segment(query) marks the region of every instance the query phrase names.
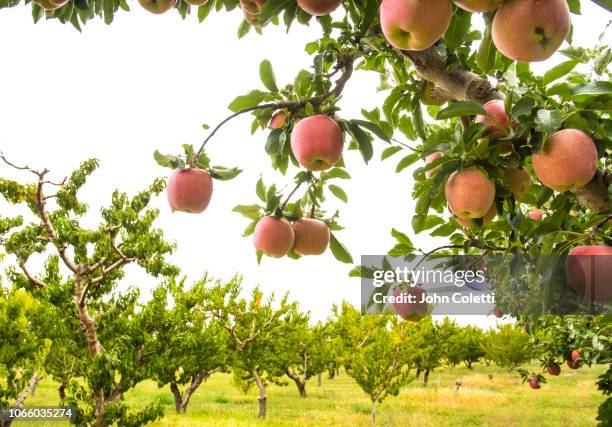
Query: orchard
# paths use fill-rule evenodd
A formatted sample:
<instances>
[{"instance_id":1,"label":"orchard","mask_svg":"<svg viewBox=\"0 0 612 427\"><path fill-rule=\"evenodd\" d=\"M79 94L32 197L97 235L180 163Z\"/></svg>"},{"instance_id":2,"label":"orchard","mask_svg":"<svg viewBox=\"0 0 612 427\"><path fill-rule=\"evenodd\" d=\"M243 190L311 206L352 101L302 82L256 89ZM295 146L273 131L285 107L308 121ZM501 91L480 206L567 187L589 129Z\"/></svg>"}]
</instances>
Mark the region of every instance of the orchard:
<instances>
[{"instance_id":1,"label":"orchard","mask_svg":"<svg viewBox=\"0 0 612 427\"><path fill-rule=\"evenodd\" d=\"M612 3L607 0L140 0L0 0L0 8L28 8L35 23L45 20L67 25L63 29L87 34L89 22L103 21L106 33L133 8L145 9L148 21L170 13L205 26L223 12L240 16L237 38L244 39L280 27L288 33L297 26L307 27L312 40L301 48L312 64L289 81L280 82L272 62L262 56L257 70L260 86L228 96L228 114L216 123L203 125L204 138L157 148L140 141L137 152L156 164L159 177L135 194L109 188L110 202L92 207L85 195L101 164L95 159L84 160L75 170L50 170L35 152L25 160L0 147L0 260L4 269L0 289L0 411L27 407L41 381L57 383L56 404L74 409L73 424L92 426L139 426L163 419L163 403L152 400L133 406L127 397L148 380L167 392L178 415L189 413L191 398L215 375L230 375L242 391L256 390L259 419L270 418L269 389L295 383L297 399L308 399L313 379L347 374L368 398L368 414L375 425L382 402L400 398L411 382L427 385L434 370L499 366L523 382L524 393L543 393L572 370L605 368L592 385L604 394L591 423L612 424L612 355L610 313L612 300L612 101L610 30ZM361 230L346 229L342 220L353 213L346 186L355 174L368 172L379 158L389 175L412 172L411 209L403 224L390 224L382 207L370 221L387 224L394 243L383 258L383 269L392 269L386 257L405 260L459 255L482 266L491 284L495 284L496 302L490 313L502 322L488 330L432 315L432 306L415 302L430 292L419 283L387 289L396 300L380 315L366 315L346 301L329 302L330 317L318 320L288 294L245 287L250 278L214 279L215 259L197 260L206 269L195 282L172 255L181 243L167 240L158 219L161 208L173 213L176 222L195 217L203 221L227 199L245 220L243 230L231 230L251 242L233 252L238 260L253 256L259 265L289 258L293 266L320 258L346 266L347 277L372 280L372 268L341 237ZM248 118L253 139L263 134L267 164L227 164L214 158L225 131ZM360 74L375 75L382 103L353 117L346 115L345 92ZM608 25L597 28L572 24L588 4L607 17ZM227 186L243 178L248 168L269 172L250 183L251 194L238 194ZM579 33L596 33L598 43L582 47L573 41ZM123 286L136 270L138 280L152 284L149 296L137 285ZM193 229L187 238L201 239L204 246L217 244ZM424 249L429 241L444 241L441 246ZM236 33L219 34L219 44ZM376 193L378 182L361 191ZM12 422L0 418L0 427Z\"/></svg>"}]
</instances>

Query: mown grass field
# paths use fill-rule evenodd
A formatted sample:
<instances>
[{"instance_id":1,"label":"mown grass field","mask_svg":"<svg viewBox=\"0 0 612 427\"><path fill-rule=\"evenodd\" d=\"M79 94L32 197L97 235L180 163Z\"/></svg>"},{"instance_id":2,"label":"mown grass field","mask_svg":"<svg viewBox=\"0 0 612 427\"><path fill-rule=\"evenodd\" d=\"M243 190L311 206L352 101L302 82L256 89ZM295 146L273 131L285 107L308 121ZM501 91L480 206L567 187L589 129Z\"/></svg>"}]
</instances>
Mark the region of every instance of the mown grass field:
<instances>
[{"instance_id":1,"label":"mown grass field","mask_svg":"<svg viewBox=\"0 0 612 427\"><path fill-rule=\"evenodd\" d=\"M525 384L521 385L518 375L498 368L477 365L472 372L461 366L452 372L445 368L436 370L430 377L430 384L426 387L416 380L403 389L399 396L389 398L378 407L377 426L572 426L591 426L596 424L595 418L602 396L595 388L595 377L604 371L604 367L584 368L571 372L564 367L559 377L549 377L549 382L539 390L532 390ZM245 395L233 385L231 375L223 374L215 375L195 393L186 414L178 415L174 412L172 398L169 388L159 389L154 382L144 382L125 396L127 400L133 406L142 406L154 399L160 399L166 409L166 417L152 425L166 427L219 426L371 426L369 399L346 373L342 373L331 381L324 376L322 386L317 386L315 378L307 385L308 398L300 398L293 382L284 387L272 385L268 391L268 418L264 421L257 420L257 394L255 388ZM35 395L28 401L28 405L57 405L57 386L48 380L39 385ZM461 378L463 386L457 395L453 394L456 378ZM44 423L20 423L15 426L40 426ZM52 426L62 426L64 422L55 422Z\"/></svg>"}]
</instances>

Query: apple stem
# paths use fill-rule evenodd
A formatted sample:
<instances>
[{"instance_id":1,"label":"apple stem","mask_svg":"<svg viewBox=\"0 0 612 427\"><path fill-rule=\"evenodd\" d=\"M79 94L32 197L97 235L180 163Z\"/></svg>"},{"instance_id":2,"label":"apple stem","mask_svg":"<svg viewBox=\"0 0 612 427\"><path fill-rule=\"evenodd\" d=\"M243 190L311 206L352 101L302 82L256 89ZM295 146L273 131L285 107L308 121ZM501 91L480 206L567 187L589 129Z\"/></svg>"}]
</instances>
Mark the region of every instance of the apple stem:
<instances>
[{"instance_id":1,"label":"apple stem","mask_svg":"<svg viewBox=\"0 0 612 427\"><path fill-rule=\"evenodd\" d=\"M285 200L280 207L281 211L283 211L293 195L294 195L296 191L300 188L304 181L302 181L300 180L289 194Z\"/></svg>"}]
</instances>

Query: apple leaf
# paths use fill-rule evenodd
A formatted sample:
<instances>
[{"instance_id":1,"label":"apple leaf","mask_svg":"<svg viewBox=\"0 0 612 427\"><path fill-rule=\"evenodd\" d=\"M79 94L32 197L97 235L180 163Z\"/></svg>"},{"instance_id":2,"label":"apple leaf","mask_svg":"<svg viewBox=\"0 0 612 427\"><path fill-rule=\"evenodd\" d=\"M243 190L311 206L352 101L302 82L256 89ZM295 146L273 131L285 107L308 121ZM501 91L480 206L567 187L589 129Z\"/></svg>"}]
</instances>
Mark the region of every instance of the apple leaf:
<instances>
[{"instance_id":1,"label":"apple leaf","mask_svg":"<svg viewBox=\"0 0 612 427\"><path fill-rule=\"evenodd\" d=\"M402 150L402 147L398 146L391 146L393 147L388 147L384 149L381 155L381 160L384 160L392 156Z\"/></svg>"},{"instance_id":2,"label":"apple leaf","mask_svg":"<svg viewBox=\"0 0 612 427\"><path fill-rule=\"evenodd\" d=\"M373 156L372 137L367 133L360 128L358 124L353 121L347 121L349 131L353 137L356 141L358 145L359 150L366 164L371 160Z\"/></svg>"},{"instance_id":3,"label":"apple leaf","mask_svg":"<svg viewBox=\"0 0 612 427\"><path fill-rule=\"evenodd\" d=\"M337 240L333 233L331 233L330 238L330 248L335 258L339 261L345 263L353 263L353 259L351 255L343 244Z\"/></svg>"},{"instance_id":4,"label":"apple leaf","mask_svg":"<svg viewBox=\"0 0 612 427\"><path fill-rule=\"evenodd\" d=\"M471 115L486 115L486 111L484 109L481 104L473 101L459 101L452 103L447 107L439 111L436 117L436 120L440 120L447 119L454 117L464 116Z\"/></svg>"},{"instance_id":5,"label":"apple leaf","mask_svg":"<svg viewBox=\"0 0 612 427\"><path fill-rule=\"evenodd\" d=\"M396 173L400 172L404 169L416 162L420 157L417 153L413 153L402 158L396 167Z\"/></svg>"},{"instance_id":6,"label":"apple leaf","mask_svg":"<svg viewBox=\"0 0 612 427\"><path fill-rule=\"evenodd\" d=\"M197 166L199 169L203 169L208 170L210 166L210 160L208 156L204 153L200 153L200 154L197 160Z\"/></svg>"},{"instance_id":7,"label":"apple leaf","mask_svg":"<svg viewBox=\"0 0 612 427\"><path fill-rule=\"evenodd\" d=\"M292 0L279 0L275 1L266 1L261 11L261 14L259 18L262 22L266 22L273 17L277 15L288 5L294 1Z\"/></svg>"},{"instance_id":8,"label":"apple leaf","mask_svg":"<svg viewBox=\"0 0 612 427\"><path fill-rule=\"evenodd\" d=\"M200 23L204 21L207 17L212 9L213 6L215 2L215 0L207 0L205 3L200 6L199 7L197 13L198 19Z\"/></svg>"},{"instance_id":9,"label":"apple leaf","mask_svg":"<svg viewBox=\"0 0 612 427\"><path fill-rule=\"evenodd\" d=\"M612 83L608 81L598 81L590 83L576 86L571 91L574 96L589 95L612 95Z\"/></svg>"},{"instance_id":10,"label":"apple leaf","mask_svg":"<svg viewBox=\"0 0 612 427\"><path fill-rule=\"evenodd\" d=\"M257 90L253 90L248 93L237 97L230 103L228 107L232 112L237 112L249 108L256 106L261 103L264 99L266 97L267 93Z\"/></svg>"},{"instance_id":11,"label":"apple leaf","mask_svg":"<svg viewBox=\"0 0 612 427\"><path fill-rule=\"evenodd\" d=\"M373 133L379 138L389 143L390 139L386 132L377 124L370 121L362 120L358 119L354 119L352 122L362 127L367 129Z\"/></svg>"},{"instance_id":12,"label":"apple leaf","mask_svg":"<svg viewBox=\"0 0 612 427\"><path fill-rule=\"evenodd\" d=\"M328 188L329 188L330 192L339 199L346 203L348 202L348 197L344 190L340 187L332 184L330 184Z\"/></svg>"},{"instance_id":13,"label":"apple leaf","mask_svg":"<svg viewBox=\"0 0 612 427\"><path fill-rule=\"evenodd\" d=\"M257 221L262 217L262 208L258 205L253 204L251 205L238 205L232 209L232 212L240 213L242 215L252 220Z\"/></svg>"},{"instance_id":14,"label":"apple leaf","mask_svg":"<svg viewBox=\"0 0 612 427\"><path fill-rule=\"evenodd\" d=\"M350 179L351 177L349 173L344 169L342 168L336 167L327 171L321 172L320 179L323 180L327 180L336 178L341 179Z\"/></svg>"},{"instance_id":15,"label":"apple leaf","mask_svg":"<svg viewBox=\"0 0 612 427\"><path fill-rule=\"evenodd\" d=\"M492 40L491 31L491 23L492 21L490 17L486 17L487 24L483 38L481 42L478 50L476 54L476 63L479 68L486 74L487 74L494 68L497 50Z\"/></svg>"},{"instance_id":16,"label":"apple leaf","mask_svg":"<svg viewBox=\"0 0 612 427\"><path fill-rule=\"evenodd\" d=\"M557 65L546 72L543 77L543 81L544 85L548 85L550 83L564 76L570 72L578 65L579 61L575 60L570 60Z\"/></svg>"},{"instance_id":17,"label":"apple leaf","mask_svg":"<svg viewBox=\"0 0 612 427\"><path fill-rule=\"evenodd\" d=\"M265 87L270 91L274 93L278 93L278 89L275 76L273 70L272 66L269 60L265 59L260 63L259 72L260 78Z\"/></svg>"},{"instance_id":18,"label":"apple leaf","mask_svg":"<svg viewBox=\"0 0 612 427\"><path fill-rule=\"evenodd\" d=\"M265 203L266 201L266 190L265 185L263 181L263 178L260 176L259 180L257 181L256 188L256 193L258 197L261 201Z\"/></svg>"},{"instance_id":19,"label":"apple leaf","mask_svg":"<svg viewBox=\"0 0 612 427\"><path fill-rule=\"evenodd\" d=\"M181 169L185 167L185 161L178 156L172 155L164 155L160 153L157 149L154 153L154 159L160 166L169 168L174 169Z\"/></svg>"},{"instance_id":20,"label":"apple leaf","mask_svg":"<svg viewBox=\"0 0 612 427\"><path fill-rule=\"evenodd\" d=\"M242 171L242 169L236 168L228 168L221 166L213 166L211 169L211 174L212 178L224 181L227 181L232 179L239 175Z\"/></svg>"},{"instance_id":21,"label":"apple leaf","mask_svg":"<svg viewBox=\"0 0 612 427\"><path fill-rule=\"evenodd\" d=\"M246 35L250 30L251 29L251 25L245 20L243 20L238 28L237 33L238 38L240 39Z\"/></svg>"},{"instance_id":22,"label":"apple leaf","mask_svg":"<svg viewBox=\"0 0 612 427\"><path fill-rule=\"evenodd\" d=\"M535 120L536 127L541 131L549 135L556 131L561 125L562 119L561 112L557 109L552 110L540 109L537 113Z\"/></svg>"}]
</instances>

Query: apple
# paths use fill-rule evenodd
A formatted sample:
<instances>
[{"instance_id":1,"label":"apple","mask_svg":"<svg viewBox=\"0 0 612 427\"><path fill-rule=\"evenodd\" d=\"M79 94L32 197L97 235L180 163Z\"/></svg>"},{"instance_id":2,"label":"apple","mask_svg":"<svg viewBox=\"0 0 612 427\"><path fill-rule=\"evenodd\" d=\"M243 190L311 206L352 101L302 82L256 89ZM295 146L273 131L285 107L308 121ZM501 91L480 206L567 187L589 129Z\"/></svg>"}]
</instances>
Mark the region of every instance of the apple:
<instances>
[{"instance_id":1,"label":"apple","mask_svg":"<svg viewBox=\"0 0 612 427\"><path fill-rule=\"evenodd\" d=\"M526 62L543 61L547 59L555 53L567 36L570 28L570 17L569 10L566 0L506 0L495 14L492 25L492 40L499 51L510 59Z\"/></svg>"},{"instance_id":2,"label":"apple","mask_svg":"<svg viewBox=\"0 0 612 427\"><path fill-rule=\"evenodd\" d=\"M603 245L585 245L573 248L569 253L565 263L567 281L579 295L584 297L589 300L593 300L602 303L608 303L612 298L612 247Z\"/></svg>"},{"instance_id":3,"label":"apple","mask_svg":"<svg viewBox=\"0 0 612 427\"><path fill-rule=\"evenodd\" d=\"M498 309L494 310L493 309L493 313L496 318L501 318L505 315L504 314L501 310L496 310Z\"/></svg>"},{"instance_id":4,"label":"apple","mask_svg":"<svg viewBox=\"0 0 612 427\"><path fill-rule=\"evenodd\" d=\"M286 125L287 119L287 114L284 110L280 110L275 112L272 116L270 120L269 127L272 129L278 129L282 128Z\"/></svg>"},{"instance_id":5,"label":"apple","mask_svg":"<svg viewBox=\"0 0 612 427\"><path fill-rule=\"evenodd\" d=\"M528 193L532 185L531 178L530 174L524 169L514 168L509 168L504 171L507 185L511 192L513 193L515 200L520 201L526 193Z\"/></svg>"},{"instance_id":6,"label":"apple","mask_svg":"<svg viewBox=\"0 0 612 427\"><path fill-rule=\"evenodd\" d=\"M439 152L435 152L425 157L427 158L425 160L427 165L428 164L441 157L443 153ZM425 174L427 178L430 178L437 168L436 166L436 168L428 169L425 170Z\"/></svg>"},{"instance_id":7,"label":"apple","mask_svg":"<svg viewBox=\"0 0 612 427\"><path fill-rule=\"evenodd\" d=\"M581 362L577 361L576 362L569 359L566 362L567 366L571 369L574 370L579 369L580 365L580 363Z\"/></svg>"},{"instance_id":8,"label":"apple","mask_svg":"<svg viewBox=\"0 0 612 427\"><path fill-rule=\"evenodd\" d=\"M240 0L241 9L242 9L245 20L250 24L256 26L261 26L260 18L263 7L267 0Z\"/></svg>"},{"instance_id":9,"label":"apple","mask_svg":"<svg viewBox=\"0 0 612 427\"><path fill-rule=\"evenodd\" d=\"M534 221L541 221L544 215L544 211L541 209L532 209L534 210L530 210L527 215L529 219L533 220Z\"/></svg>"},{"instance_id":10,"label":"apple","mask_svg":"<svg viewBox=\"0 0 612 427\"><path fill-rule=\"evenodd\" d=\"M342 131L336 121L329 117L324 115L315 115L301 120L296 124L291 134L291 146L293 153L300 164L310 171L319 171L331 168L341 158L344 144Z\"/></svg>"},{"instance_id":11,"label":"apple","mask_svg":"<svg viewBox=\"0 0 612 427\"><path fill-rule=\"evenodd\" d=\"M487 213L481 218L483 226L487 225L493 221L493 219L498 215L497 206L493 203L491 207ZM456 221L461 225L466 228L472 227L472 226L476 225L473 219L460 218L456 218Z\"/></svg>"},{"instance_id":12,"label":"apple","mask_svg":"<svg viewBox=\"0 0 612 427\"><path fill-rule=\"evenodd\" d=\"M451 22L452 12L452 0L383 0L380 9L380 20L383 34L389 43L396 48L408 50L423 50L431 46L443 36Z\"/></svg>"},{"instance_id":13,"label":"apple","mask_svg":"<svg viewBox=\"0 0 612 427\"><path fill-rule=\"evenodd\" d=\"M172 175L168 181L167 188L167 197L172 211L179 211L191 213L201 213L207 208L211 199L213 190L213 183L210 174L205 170L193 168L177 169Z\"/></svg>"},{"instance_id":14,"label":"apple","mask_svg":"<svg viewBox=\"0 0 612 427\"><path fill-rule=\"evenodd\" d=\"M570 210L569 215L573 217L577 217L578 214L577 211L573 210Z\"/></svg>"},{"instance_id":15,"label":"apple","mask_svg":"<svg viewBox=\"0 0 612 427\"><path fill-rule=\"evenodd\" d=\"M483 106L488 115L477 115L475 121L486 125L488 132L487 136L491 139L497 139L502 138L508 135L510 128L510 120L505 110L505 104L503 100L497 99L486 102Z\"/></svg>"},{"instance_id":16,"label":"apple","mask_svg":"<svg viewBox=\"0 0 612 427\"><path fill-rule=\"evenodd\" d=\"M598 155L594 142L587 134L577 129L563 129L552 134L545 143L542 152L532 156L532 165L535 173L540 181L546 186L554 190L561 192L583 187L590 182L597 170Z\"/></svg>"},{"instance_id":17,"label":"apple","mask_svg":"<svg viewBox=\"0 0 612 427\"><path fill-rule=\"evenodd\" d=\"M141 6L148 11L154 14L161 14L166 12L175 6L176 0L138 0Z\"/></svg>"},{"instance_id":18,"label":"apple","mask_svg":"<svg viewBox=\"0 0 612 427\"><path fill-rule=\"evenodd\" d=\"M321 16L328 15L339 7L343 0L298 0L298 4L303 10L311 15L316 16Z\"/></svg>"},{"instance_id":19,"label":"apple","mask_svg":"<svg viewBox=\"0 0 612 427\"><path fill-rule=\"evenodd\" d=\"M435 86L435 85L430 82L426 82L422 92L421 98L421 102L425 105L434 106L440 106L444 104L448 99L444 96L442 94Z\"/></svg>"},{"instance_id":20,"label":"apple","mask_svg":"<svg viewBox=\"0 0 612 427\"><path fill-rule=\"evenodd\" d=\"M428 308L428 304L425 302L421 302L423 295L426 295L426 291L419 285L415 285L406 290L394 289L393 296L400 301L394 301L392 305L397 315L399 315L403 320L414 321L418 321L426 315Z\"/></svg>"},{"instance_id":21,"label":"apple","mask_svg":"<svg viewBox=\"0 0 612 427\"><path fill-rule=\"evenodd\" d=\"M546 369L549 375L556 376L560 375L561 369L561 367L556 363L552 363L548 365L547 364Z\"/></svg>"},{"instance_id":22,"label":"apple","mask_svg":"<svg viewBox=\"0 0 612 427\"><path fill-rule=\"evenodd\" d=\"M572 350L571 354L571 358L573 362L578 362L576 361L580 360L581 356L580 352L577 350Z\"/></svg>"},{"instance_id":23,"label":"apple","mask_svg":"<svg viewBox=\"0 0 612 427\"><path fill-rule=\"evenodd\" d=\"M536 377L532 377L528 382L530 387L533 389L540 389L541 387L537 378Z\"/></svg>"},{"instance_id":24,"label":"apple","mask_svg":"<svg viewBox=\"0 0 612 427\"><path fill-rule=\"evenodd\" d=\"M294 231L289 222L283 218L278 218L271 216L265 216L258 221L255 228L253 241L256 249L269 257L280 258L286 255L291 249L294 243Z\"/></svg>"},{"instance_id":25,"label":"apple","mask_svg":"<svg viewBox=\"0 0 612 427\"><path fill-rule=\"evenodd\" d=\"M459 7L467 11L474 13L490 12L498 8L502 4L504 0L454 0L454 3Z\"/></svg>"},{"instance_id":26,"label":"apple","mask_svg":"<svg viewBox=\"0 0 612 427\"><path fill-rule=\"evenodd\" d=\"M33 2L39 5L42 9L47 10L55 10L60 8L65 5L70 1L68 0L33 0Z\"/></svg>"},{"instance_id":27,"label":"apple","mask_svg":"<svg viewBox=\"0 0 612 427\"><path fill-rule=\"evenodd\" d=\"M458 218L480 218L486 215L491 208L495 197L495 184L481 170L476 167L471 167L463 170L454 172L447 181L445 185L445 196L451 210Z\"/></svg>"},{"instance_id":28,"label":"apple","mask_svg":"<svg viewBox=\"0 0 612 427\"><path fill-rule=\"evenodd\" d=\"M295 236L294 245L293 247L296 253L300 255L319 255L325 252L330 243L330 230L326 223L318 219L310 218L303 218L293 223L293 228Z\"/></svg>"}]
</instances>

